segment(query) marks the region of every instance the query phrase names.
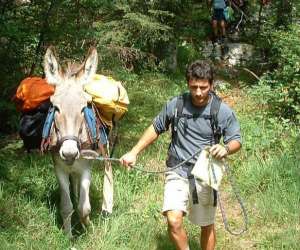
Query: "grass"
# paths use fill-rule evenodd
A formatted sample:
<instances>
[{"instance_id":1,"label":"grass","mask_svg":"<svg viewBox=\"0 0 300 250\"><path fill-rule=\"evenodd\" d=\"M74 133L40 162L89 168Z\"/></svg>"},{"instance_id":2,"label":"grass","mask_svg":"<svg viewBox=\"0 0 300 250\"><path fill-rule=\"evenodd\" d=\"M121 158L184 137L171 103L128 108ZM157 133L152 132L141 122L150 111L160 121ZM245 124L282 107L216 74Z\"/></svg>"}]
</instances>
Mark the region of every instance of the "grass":
<instances>
[{"instance_id":1,"label":"grass","mask_svg":"<svg viewBox=\"0 0 300 250\"><path fill-rule=\"evenodd\" d=\"M130 250L134 249L157 250L169 250L174 249L167 236L165 219L160 213L163 195L163 176L146 175L136 171L127 171L114 164L114 195L115 203L113 216L105 220L100 217L103 173L98 163L94 165L92 185L90 191L92 210L91 217L92 225L85 232L78 224L78 216L74 215L73 221L76 238L72 242L65 238L61 230L62 223L58 211L59 198L58 187L54 174L50 156L41 156L37 154L27 154L23 152L21 142L17 140L8 140L0 150L0 249L85 249ZM232 236L225 232L219 214L216 224L218 241L216 249L297 249L300 244L300 194L299 157L297 136L299 128L284 126L277 119L273 120L266 117L261 109L255 105L255 100L250 98L251 91L239 90L235 109L241 124L244 142L242 151L231 157L230 163L239 188L248 210L249 222L249 232L239 237ZM186 89L184 79L172 79L162 74L148 74L141 77L133 74L116 73L116 77L125 80L131 102L128 113L119 124L119 140L114 155L119 157L133 146L142 132L151 122L166 100ZM170 134L166 133L153 145L139 156L139 164L148 169L163 169ZM236 202L231 197L227 177L223 183L223 191L222 195L227 214L234 229L238 229L243 225ZM199 229L186 221L191 249L199 249ZM230 93L237 93L230 90L226 90Z\"/></svg>"}]
</instances>

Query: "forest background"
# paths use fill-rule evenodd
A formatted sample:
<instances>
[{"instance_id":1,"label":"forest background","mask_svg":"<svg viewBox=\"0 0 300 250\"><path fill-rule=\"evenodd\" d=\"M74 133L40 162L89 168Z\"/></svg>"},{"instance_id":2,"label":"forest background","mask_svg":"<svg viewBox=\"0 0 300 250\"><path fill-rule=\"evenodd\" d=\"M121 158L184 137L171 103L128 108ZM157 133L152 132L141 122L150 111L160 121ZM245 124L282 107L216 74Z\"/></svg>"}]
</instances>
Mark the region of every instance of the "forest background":
<instances>
[{"instance_id":1,"label":"forest background","mask_svg":"<svg viewBox=\"0 0 300 250\"><path fill-rule=\"evenodd\" d=\"M11 99L20 81L28 75L43 75L42 60L46 47L51 44L56 46L61 58L81 59L91 45L96 46L99 54L98 72L111 76L123 82L128 91L131 102L128 113L120 123L118 145L114 154L119 156L130 148L167 99L185 90L184 74L187 63L203 57L204 44L211 39L210 15L211 11L206 2L201 0L143 1L139 0L123 1L82 0L66 1L0 0L0 136L0 233L1 249L68 249L72 247L78 249L173 249L166 235L166 225L160 213L163 182L162 176L149 176L134 171L128 173L116 165L114 169L116 206L113 217L108 220L102 220L99 215L103 173L96 168L91 193L93 210L92 215L93 227L86 233L78 226L73 229L79 232L76 240L71 242L65 238L60 230L61 224L58 214L58 189L49 156L27 155L21 152L21 143L17 136L19 115ZM255 46L256 56L244 65L230 67L224 62L215 62L217 77L228 82L219 90L221 95L230 97L241 123L244 141L243 149L237 156L233 156L230 162L241 193L248 209L249 231L241 237L232 237L223 229L222 222L218 220L218 249L296 249L300 244L300 176L299 172L300 142L300 22L299 18L300 2L288 0L273 0L266 5L257 0L248 0L245 12L247 19L243 22L238 35L240 43L249 43ZM149 168L163 169L168 139L167 134L141 156L140 163ZM233 220L230 225L238 228L242 226L241 216L231 196L229 182L224 180L224 202L227 206L228 214ZM187 222L192 249L199 247L198 230Z\"/></svg>"}]
</instances>

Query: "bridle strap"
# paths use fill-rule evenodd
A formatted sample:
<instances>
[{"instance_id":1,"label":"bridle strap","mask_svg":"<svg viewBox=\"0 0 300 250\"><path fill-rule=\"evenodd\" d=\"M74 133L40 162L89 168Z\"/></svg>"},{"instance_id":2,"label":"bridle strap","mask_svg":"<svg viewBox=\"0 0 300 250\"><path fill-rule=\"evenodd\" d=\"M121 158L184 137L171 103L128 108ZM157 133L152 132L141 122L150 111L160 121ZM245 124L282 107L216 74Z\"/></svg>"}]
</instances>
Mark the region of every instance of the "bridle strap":
<instances>
[{"instance_id":1,"label":"bridle strap","mask_svg":"<svg viewBox=\"0 0 300 250\"><path fill-rule=\"evenodd\" d=\"M77 146L80 150L81 144L81 143L79 139L79 137L71 135L67 136L65 136L59 139L61 140L58 140L57 145L59 148L61 147L64 141L68 140L72 140L77 142Z\"/></svg>"}]
</instances>

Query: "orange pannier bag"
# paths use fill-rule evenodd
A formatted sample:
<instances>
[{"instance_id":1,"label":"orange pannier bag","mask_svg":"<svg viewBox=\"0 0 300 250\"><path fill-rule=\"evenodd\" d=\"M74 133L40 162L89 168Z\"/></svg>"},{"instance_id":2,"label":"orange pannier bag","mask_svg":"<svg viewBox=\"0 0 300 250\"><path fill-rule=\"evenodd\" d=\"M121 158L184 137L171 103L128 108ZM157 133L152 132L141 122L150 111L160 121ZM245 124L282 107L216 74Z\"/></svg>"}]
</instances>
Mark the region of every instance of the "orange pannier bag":
<instances>
[{"instance_id":1,"label":"orange pannier bag","mask_svg":"<svg viewBox=\"0 0 300 250\"><path fill-rule=\"evenodd\" d=\"M36 109L39 105L45 101L50 98L50 97L54 92L55 88L53 85L49 85L46 80L40 77L28 77L21 81L20 85L18 87L15 95L13 98L13 100L16 104L18 110L22 112L27 112Z\"/></svg>"}]
</instances>

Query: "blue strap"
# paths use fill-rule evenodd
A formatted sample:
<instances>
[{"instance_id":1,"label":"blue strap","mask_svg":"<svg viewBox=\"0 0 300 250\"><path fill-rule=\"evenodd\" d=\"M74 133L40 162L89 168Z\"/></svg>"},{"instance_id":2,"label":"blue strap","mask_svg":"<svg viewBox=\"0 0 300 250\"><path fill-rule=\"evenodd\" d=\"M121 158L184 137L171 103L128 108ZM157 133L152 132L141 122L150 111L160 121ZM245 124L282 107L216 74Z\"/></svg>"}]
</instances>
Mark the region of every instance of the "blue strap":
<instances>
[{"instance_id":1,"label":"blue strap","mask_svg":"<svg viewBox=\"0 0 300 250\"><path fill-rule=\"evenodd\" d=\"M47 139L49 137L51 128L54 118L54 116L56 109L55 107L51 107L48 112L45 122L43 127L42 136L43 139Z\"/></svg>"},{"instance_id":2,"label":"blue strap","mask_svg":"<svg viewBox=\"0 0 300 250\"><path fill-rule=\"evenodd\" d=\"M96 120L95 115L93 110L92 107L88 106L83 109L85 119L88 125L89 130L91 134L92 139L94 144L97 144L97 137Z\"/></svg>"}]
</instances>

